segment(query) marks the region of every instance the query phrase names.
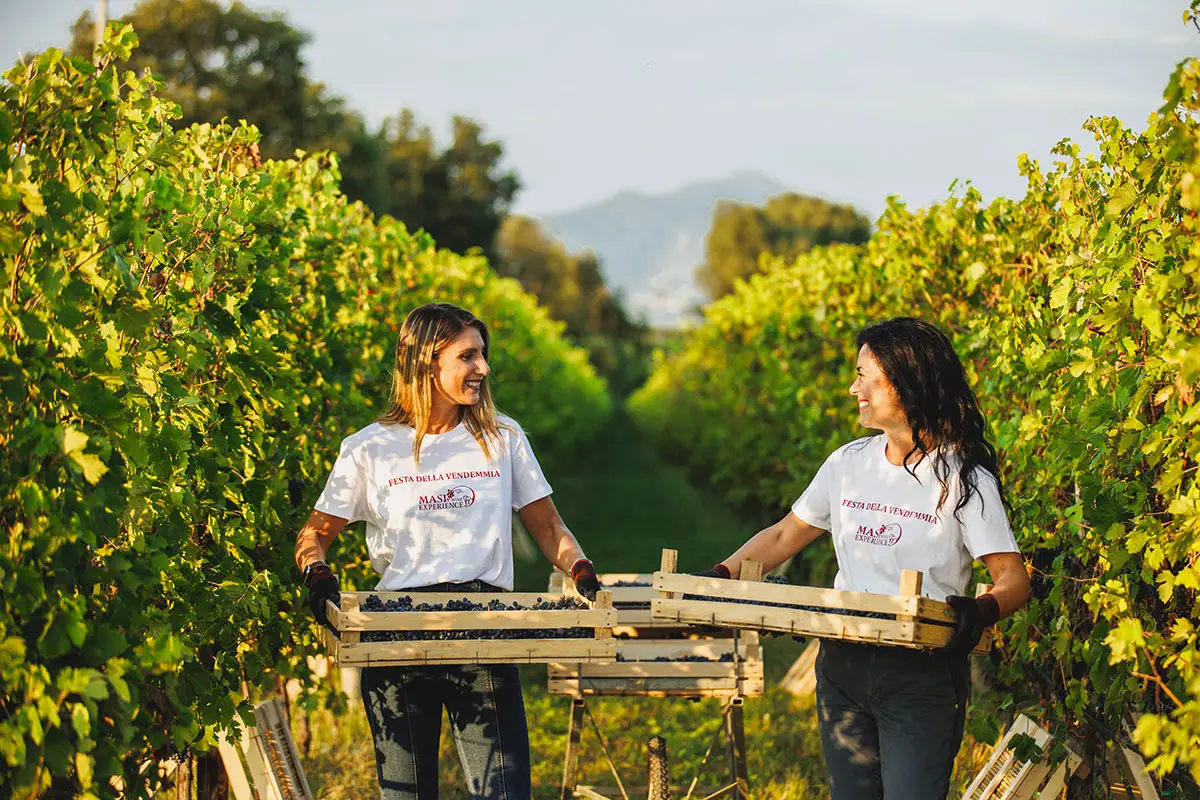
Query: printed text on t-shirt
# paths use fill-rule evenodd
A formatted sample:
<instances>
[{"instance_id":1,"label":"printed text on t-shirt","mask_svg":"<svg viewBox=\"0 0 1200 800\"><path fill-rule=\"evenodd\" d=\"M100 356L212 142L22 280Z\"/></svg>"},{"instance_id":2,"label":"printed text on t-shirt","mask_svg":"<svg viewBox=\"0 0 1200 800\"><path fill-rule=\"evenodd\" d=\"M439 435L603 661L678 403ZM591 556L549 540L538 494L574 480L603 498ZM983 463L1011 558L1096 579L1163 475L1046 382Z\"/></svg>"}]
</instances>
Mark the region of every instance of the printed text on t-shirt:
<instances>
[{"instance_id":1,"label":"printed text on t-shirt","mask_svg":"<svg viewBox=\"0 0 1200 800\"><path fill-rule=\"evenodd\" d=\"M890 514L904 518L915 519L933 524L937 524L937 517L930 514L881 503L859 501L847 499L842 499L842 506L851 509L879 512Z\"/></svg>"},{"instance_id":2,"label":"printed text on t-shirt","mask_svg":"<svg viewBox=\"0 0 1200 800\"><path fill-rule=\"evenodd\" d=\"M482 478L498 478L502 476L499 470L478 470L476 471L469 471L438 473L434 473L427 475L403 475L390 478L388 482L388 487L409 483L419 483Z\"/></svg>"}]
</instances>

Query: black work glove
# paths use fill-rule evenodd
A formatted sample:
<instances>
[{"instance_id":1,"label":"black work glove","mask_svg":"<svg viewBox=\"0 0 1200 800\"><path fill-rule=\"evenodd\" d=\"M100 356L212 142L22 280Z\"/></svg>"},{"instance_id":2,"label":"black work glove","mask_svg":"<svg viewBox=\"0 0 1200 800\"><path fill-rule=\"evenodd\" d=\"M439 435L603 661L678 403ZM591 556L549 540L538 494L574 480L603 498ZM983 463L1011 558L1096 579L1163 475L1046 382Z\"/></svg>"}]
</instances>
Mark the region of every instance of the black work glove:
<instances>
[{"instance_id":1,"label":"black work glove","mask_svg":"<svg viewBox=\"0 0 1200 800\"><path fill-rule=\"evenodd\" d=\"M731 579L731 570L723 563L719 563L707 570L691 573L690 574L695 577L705 577L727 579Z\"/></svg>"},{"instance_id":2,"label":"black work glove","mask_svg":"<svg viewBox=\"0 0 1200 800\"><path fill-rule=\"evenodd\" d=\"M571 577L574 582L578 592L589 601L594 601L597 593L601 588L592 561L585 559L579 559L571 567Z\"/></svg>"},{"instance_id":3,"label":"black work glove","mask_svg":"<svg viewBox=\"0 0 1200 800\"><path fill-rule=\"evenodd\" d=\"M957 613L953 632L950 639L942 649L955 654L966 655L974 649L986 628L998 621L1000 614L998 602L992 594L988 593L976 598L954 595L947 596L946 601Z\"/></svg>"},{"instance_id":4,"label":"black work glove","mask_svg":"<svg viewBox=\"0 0 1200 800\"><path fill-rule=\"evenodd\" d=\"M336 604L340 603L339 583L328 566L322 563L312 567L306 572L305 583L309 590L307 603L319 623L333 631L333 627L329 621L326 606L326 601L332 601Z\"/></svg>"}]
</instances>

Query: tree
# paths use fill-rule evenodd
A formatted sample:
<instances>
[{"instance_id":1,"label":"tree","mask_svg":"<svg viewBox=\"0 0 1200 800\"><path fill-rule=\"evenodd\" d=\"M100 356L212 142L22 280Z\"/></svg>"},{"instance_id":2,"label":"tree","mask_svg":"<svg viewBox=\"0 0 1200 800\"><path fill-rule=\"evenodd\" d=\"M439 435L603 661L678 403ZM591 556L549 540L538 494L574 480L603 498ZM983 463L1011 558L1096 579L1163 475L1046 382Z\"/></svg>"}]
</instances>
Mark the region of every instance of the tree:
<instances>
[{"instance_id":1,"label":"tree","mask_svg":"<svg viewBox=\"0 0 1200 800\"><path fill-rule=\"evenodd\" d=\"M612 292L605 282L599 258L592 251L570 254L563 244L545 233L535 220L513 214L503 220L496 241L496 271L502 275L517 279L525 290L535 295L553 317L565 323L568 336L588 350L593 365L608 380L615 393L622 394L638 386L648 370L649 341L647 327L630 316L619 293Z\"/></svg>"},{"instance_id":2,"label":"tree","mask_svg":"<svg viewBox=\"0 0 1200 800\"><path fill-rule=\"evenodd\" d=\"M497 255L493 248L500 226L521 185L515 172L500 167L504 147L499 142L485 140L481 124L461 116L453 117L451 143L440 152L428 127L418 124L412 111L404 109L397 117L386 120L373 139L373 155L382 167L382 178L377 171L364 170L376 184L368 186L347 183L345 189L351 197L359 196L378 213L386 213L405 222L410 229L424 228L440 245L460 253L479 247L493 261Z\"/></svg>"},{"instance_id":3,"label":"tree","mask_svg":"<svg viewBox=\"0 0 1200 800\"><path fill-rule=\"evenodd\" d=\"M514 171L502 169L503 145L485 138L481 124L461 116L453 117L451 142L441 149L426 126L419 125L412 111L405 109L372 131L361 115L348 109L344 99L328 92L324 85L308 78L301 52L311 37L292 27L281 13L260 13L236 2L227 7L213 0L143 0L120 21L133 25L141 43L124 67L139 73L147 69L165 79L167 96L182 106L181 124L246 120L261 132L260 152L267 158L290 158L298 148L310 152L328 150L338 154L344 193L380 214L390 214L412 230L425 229L442 246L462 254L477 247L490 257L499 225L521 186ZM91 13L85 11L74 24L71 50L74 55L90 55L93 41Z\"/></svg>"},{"instance_id":4,"label":"tree","mask_svg":"<svg viewBox=\"0 0 1200 800\"><path fill-rule=\"evenodd\" d=\"M237 2L226 9L214 0L144 0L120 21L132 24L141 42L125 67L139 74L146 68L166 80L168 96L182 107L181 125L245 119L258 127L262 135L260 150L267 158L287 158L300 149L347 151L347 135L355 125L355 115L346 110L342 99L329 94L322 84L308 80L301 51L311 37L289 25L281 13L258 13ZM90 11L85 11L73 25L71 54L89 56L93 45L93 23Z\"/></svg>"},{"instance_id":5,"label":"tree","mask_svg":"<svg viewBox=\"0 0 1200 800\"><path fill-rule=\"evenodd\" d=\"M862 244L870 235L870 221L848 204L834 204L822 199L795 193L785 193L770 198L763 208L746 204L723 201L716 208L712 225L706 240L706 261L697 269L696 276L713 301L730 292L738 279L746 279L760 271L759 256L764 253L791 260L815 247L841 242Z\"/></svg>"}]
</instances>

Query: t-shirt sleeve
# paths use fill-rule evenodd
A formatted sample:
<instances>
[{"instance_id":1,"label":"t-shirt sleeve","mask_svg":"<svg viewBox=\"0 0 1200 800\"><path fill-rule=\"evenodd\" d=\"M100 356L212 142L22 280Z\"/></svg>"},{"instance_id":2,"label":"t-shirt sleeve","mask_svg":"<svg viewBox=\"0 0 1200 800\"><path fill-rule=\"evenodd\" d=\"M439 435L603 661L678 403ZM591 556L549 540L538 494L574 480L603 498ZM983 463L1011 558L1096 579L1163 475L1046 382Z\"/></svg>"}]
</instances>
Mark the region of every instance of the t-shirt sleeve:
<instances>
[{"instance_id":1,"label":"t-shirt sleeve","mask_svg":"<svg viewBox=\"0 0 1200 800\"><path fill-rule=\"evenodd\" d=\"M366 477L357 459L355 450L344 440L341 445L339 453L322 492L314 505L315 510L354 522L366 519L368 510L367 499L367 482Z\"/></svg>"},{"instance_id":2,"label":"t-shirt sleeve","mask_svg":"<svg viewBox=\"0 0 1200 800\"><path fill-rule=\"evenodd\" d=\"M522 428L518 424L509 423L513 429L510 435L512 474L512 509L517 510L552 493L552 488L545 477L528 439Z\"/></svg>"},{"instance_id":3,"label":"t-shirt sleeve","mask_svg":"<svg viewBox=\"0 0 1200 800\"><path fill-rule=\"evenodd\" d=\"M832 512L830 505L831 490L835 479L836 466L834 462L837 456L836 452L828 457L818 470L812 481L792 506L792 513L805 523L824 530L831 530Z\"/></svg>"},{"instance_id":4,"label":"t-shirt sleeve","mask_svg":"<svg viewBox=\"0 0 1200 800\"><path fill-rule=\"evenodd\" d=\"M959 514L964 544L974 559L993 553L1020 552L1000 497L998 480L989 472L982 469L975 469L976 491Z\"/></svg>"}]
</instances>

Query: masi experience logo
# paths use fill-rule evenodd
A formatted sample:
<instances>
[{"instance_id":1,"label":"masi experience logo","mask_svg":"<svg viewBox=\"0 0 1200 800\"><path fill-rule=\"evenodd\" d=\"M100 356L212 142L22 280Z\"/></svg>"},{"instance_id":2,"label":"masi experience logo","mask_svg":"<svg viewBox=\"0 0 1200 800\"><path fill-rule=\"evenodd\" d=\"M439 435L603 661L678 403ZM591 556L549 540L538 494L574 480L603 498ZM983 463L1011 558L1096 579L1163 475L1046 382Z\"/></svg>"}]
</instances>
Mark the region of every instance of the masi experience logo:
<instances>
[{"instance_id":1,"label":"masi experience logo","mask_svg":"<svg viewBox=\"0 0 1200 800\"><path fill-rule=\"evenodd\" d=\"M854 540L881 546L893 546L900 541L902 534L902 527L897 523L888 523L875 527L860 525Z\"/></svg>"},{"instance_id":2,"label":"masi experience logo","mask_svg":"<svg viewBox=\"0 0 1200 800\"><path fill-rule=\"evenodd\" d=\"M475 491L468 486L458 485L437 494L419 496L417 507L419 511L458 509L470 507L475 502Z\"/></svg>"}]
</instances>

